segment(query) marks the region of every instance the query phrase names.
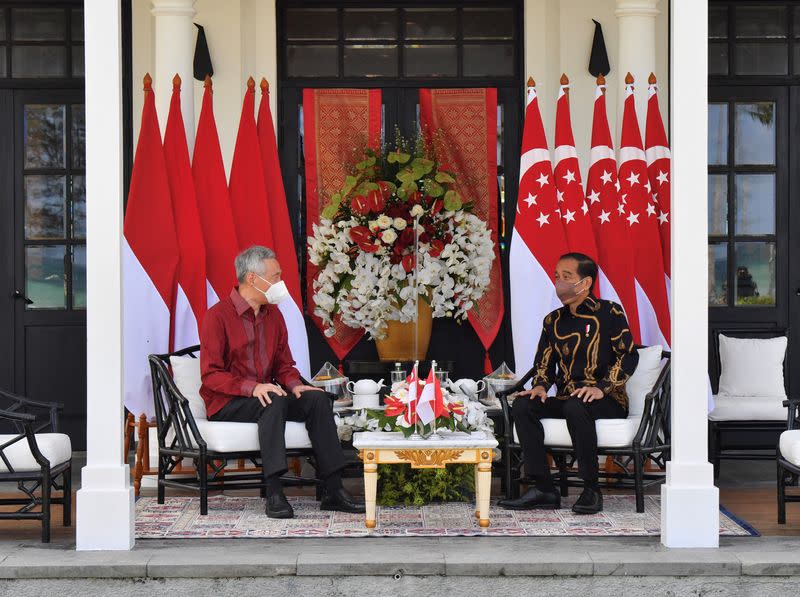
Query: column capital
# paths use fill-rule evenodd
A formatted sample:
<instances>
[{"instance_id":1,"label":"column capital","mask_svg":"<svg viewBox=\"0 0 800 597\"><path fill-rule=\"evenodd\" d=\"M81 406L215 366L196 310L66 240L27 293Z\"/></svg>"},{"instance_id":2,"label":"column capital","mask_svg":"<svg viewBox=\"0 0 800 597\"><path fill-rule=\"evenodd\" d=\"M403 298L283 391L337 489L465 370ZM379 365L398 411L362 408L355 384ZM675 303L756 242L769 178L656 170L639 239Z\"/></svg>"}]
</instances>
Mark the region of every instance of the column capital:
<instances>
[{"instance_id":1,"label":"column capital","mask_svg":"<svg viewBox=\"0 0 800 597\"><path fill-rule=\"evenodd\" d=\"M193 17L196 13L194 8L195 0L151 0L151 13L155 16L182 16Z\"/></svg>"},{"instance_id":2,"label":"column capital","mask_svg":"<svg viewBox=\"0 0 800 597\"><path fill-rule=\"evenodd\" d=\"M616 0L617 7L615 11L615 16L619 17L649 17L654 18L661 14L657 7L660 0Z\"/></svg>"}]
</instances>

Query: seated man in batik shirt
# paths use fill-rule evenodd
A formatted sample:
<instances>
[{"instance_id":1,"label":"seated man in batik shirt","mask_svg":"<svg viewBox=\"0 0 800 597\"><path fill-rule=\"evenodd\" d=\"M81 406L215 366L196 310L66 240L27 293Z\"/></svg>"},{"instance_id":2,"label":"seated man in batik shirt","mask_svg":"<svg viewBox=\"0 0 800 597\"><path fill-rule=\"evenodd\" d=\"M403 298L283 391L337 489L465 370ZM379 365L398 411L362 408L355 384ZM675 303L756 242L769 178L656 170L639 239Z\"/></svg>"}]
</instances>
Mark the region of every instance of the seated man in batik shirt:
<instances>
[{"instance_id":1,"label":"seated man in batik shirt","mask_svg":"<svg viewBox=\"0 0 800 597\"><path fill-rule=\"evenodd\" d=\"M584 490L571 509L578 514L590 514L602 511L602 496L597 484L598 466L596 420L626 418L628 414L628 400L625 384L639 362L624 310L616 303L595 298L592 293L597 279L598 267L588 256L578 253L570 253L560 257L555 274L556 292L564 306L552 312L545 317L535 360L532 389L520 392L513 403L513 418L524 456L526 474L536 482L521 498L500 501L502 507L518 510L560 507L560 495L555 489L546 456L542 418L565 418L577 459L579 474L584 483ZM556 396L548 397L548 389L555 384Z\"/></svg>"}]
</instances>

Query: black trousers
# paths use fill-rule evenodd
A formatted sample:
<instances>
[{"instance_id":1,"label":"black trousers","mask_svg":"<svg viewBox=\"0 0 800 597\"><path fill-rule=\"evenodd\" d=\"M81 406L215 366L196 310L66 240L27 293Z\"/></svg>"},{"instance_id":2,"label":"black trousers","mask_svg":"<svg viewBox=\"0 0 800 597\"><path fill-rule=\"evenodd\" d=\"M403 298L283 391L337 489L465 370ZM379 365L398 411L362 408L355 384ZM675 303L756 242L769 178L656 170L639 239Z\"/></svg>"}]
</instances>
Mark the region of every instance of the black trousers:
<instances>
[{"instance_id":1,"label":"black trousers","mask_svg":"<svg viewBox=\"0 0 800 597\"><path fill-rule=\"evenodd\" d=\"M263 471L265 478L286 473L288 469L284 432L286 421L304 422L311 440L319 475L323 479L345 467L345 460L333 417L332 402L328 394L320 390L302 392L299 399L290 394L284 397L270 392L271 405L263 406L256 397L236 397L211 417L212 421L257 422Z\"/></svg>"},{"instance_id":2,"label":"black trousers","mask_svg":"<svg viewBox=\"0 0 800 597\"><path fill-rule=\"evenodd\" d=\"M538 398L519 397L513 403L512 410L517 433L523 450L525 469L528 476L538 479L551 479L551 474L547 462L544 441L544 430L541 422L542 418L556 418L565 419L577 458L579 475L586 483L596 483L598 478L597 439L595 421L599 419L626 418L628 413L617 401L610 397L606 396L599 400L584 403L581 398L573 397L562 399L555 397L548 397L544 403Z\"/></svg>"}]
</instances>

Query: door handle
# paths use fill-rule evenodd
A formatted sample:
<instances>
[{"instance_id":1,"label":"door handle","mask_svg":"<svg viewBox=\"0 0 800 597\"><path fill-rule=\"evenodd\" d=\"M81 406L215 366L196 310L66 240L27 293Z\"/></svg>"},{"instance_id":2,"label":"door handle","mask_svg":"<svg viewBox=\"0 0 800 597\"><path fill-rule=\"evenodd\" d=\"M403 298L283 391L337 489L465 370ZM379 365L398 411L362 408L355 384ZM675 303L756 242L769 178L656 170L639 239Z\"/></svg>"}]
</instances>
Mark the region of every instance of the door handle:
<instances>
[{"instance_id":1,"label":"door handle","mask_svg":"<svg viewBox=\"0 0 800 597\"><path fill-rule=\"evenodd\" d=\"M34 301L29 298L21 291L17 289L17 290L14 291L13 296L15 298L24 300L25 304L28 305L33 304Z\"/></svg>"}]
</instances>

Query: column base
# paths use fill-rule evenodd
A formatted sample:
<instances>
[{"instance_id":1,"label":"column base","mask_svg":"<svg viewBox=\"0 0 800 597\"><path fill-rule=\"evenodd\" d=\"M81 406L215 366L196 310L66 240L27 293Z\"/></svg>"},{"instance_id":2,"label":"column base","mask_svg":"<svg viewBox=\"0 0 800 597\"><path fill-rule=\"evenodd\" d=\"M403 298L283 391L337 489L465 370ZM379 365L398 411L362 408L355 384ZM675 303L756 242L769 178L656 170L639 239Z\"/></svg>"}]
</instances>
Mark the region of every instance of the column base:
<instances>
[{"instance_id":1,"label":"column base","mask_svg":"<svg viewBox=\"0 0 800 597\"><path fill-rule=\"evenodd\" d=\"M717 548L719 544L719 489L711 484L705 485L673 485L668 483L661 487L661 543L668 548Z\"/></svg>"},{"instance_id":2,"label":"column base","mask_svg":"<svg viewBox=\"0 0 800 597\"><path fill-rule=\"evenodd\" d=\"M129 482L129 474L128 465L96 467L88 466L82 469L82 477L86 482L77 494L76 549L80 551L101 550L131 550L134 545L134 491Z\"/></svg>"}]
</instances>

